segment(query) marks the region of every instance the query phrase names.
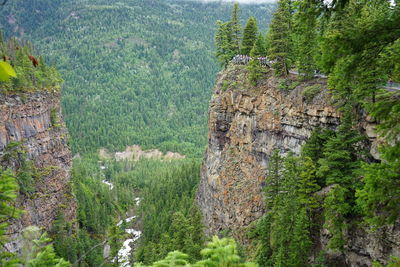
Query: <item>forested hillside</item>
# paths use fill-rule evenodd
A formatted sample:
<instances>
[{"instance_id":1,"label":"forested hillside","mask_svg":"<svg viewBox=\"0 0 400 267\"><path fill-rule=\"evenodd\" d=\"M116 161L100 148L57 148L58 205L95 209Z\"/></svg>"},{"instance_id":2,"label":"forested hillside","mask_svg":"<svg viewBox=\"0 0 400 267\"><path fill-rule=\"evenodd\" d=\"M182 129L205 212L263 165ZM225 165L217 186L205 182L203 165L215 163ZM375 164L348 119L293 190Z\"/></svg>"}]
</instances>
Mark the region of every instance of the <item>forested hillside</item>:
<instances>
[{"instance_id":1,"label":"forested hillside","mask_svg":"<svg viewBox=\"0 0 400 267\"><path fill-rule=\"evenodd\" d=\"M46 0L32 1L12 0L0 10L0 24L8 37L14 35L24 40L30 40L39 53L44 54L47 61L57 67L65 81L62 99L64 116L72 138L71 144L73 152L86 152L96 150L100 147L106 147L112 150L122 150L126 145L139 144L145 148L157 147L163 150L177 151L190 156L201 157L206 139L206 111L212 85L219 67L214 57L213 44L216 19L230 17L231 4L152 0L147 2L142 0L113 2L100 0L90 1L76 1ZM258 17L261 28L266 28L273 5L242 5L242 19L252 15Z\"/></svg>"}]
</instances>

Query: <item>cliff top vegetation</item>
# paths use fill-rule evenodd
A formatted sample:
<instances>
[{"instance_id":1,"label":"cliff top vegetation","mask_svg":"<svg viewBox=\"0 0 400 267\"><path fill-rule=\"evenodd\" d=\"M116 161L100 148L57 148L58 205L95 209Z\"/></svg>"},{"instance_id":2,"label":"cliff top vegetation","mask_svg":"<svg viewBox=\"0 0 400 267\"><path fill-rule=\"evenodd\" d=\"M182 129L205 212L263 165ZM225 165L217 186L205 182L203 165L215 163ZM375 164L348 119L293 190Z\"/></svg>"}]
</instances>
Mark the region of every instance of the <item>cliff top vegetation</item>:
<instances>
[{"instance_id":1,"label":"cliff top vegetation","mask_svg":"<svg viewBox=\"0 0 400 267\"><path fill-rule=\"evenodd\" d=\"M5 40L0 31L0 62L7 63L7 65L12 67L16 74L9 77L6 76L0 80L0 93L21 93L41 91L41 90L56 91L60 90L62 81L60 76L56 69L45 64L43 57L38 57L33 55L33 49L31 43L21 43L15 38L10 38L9 40Z\"/></svg>"}]
</instances>

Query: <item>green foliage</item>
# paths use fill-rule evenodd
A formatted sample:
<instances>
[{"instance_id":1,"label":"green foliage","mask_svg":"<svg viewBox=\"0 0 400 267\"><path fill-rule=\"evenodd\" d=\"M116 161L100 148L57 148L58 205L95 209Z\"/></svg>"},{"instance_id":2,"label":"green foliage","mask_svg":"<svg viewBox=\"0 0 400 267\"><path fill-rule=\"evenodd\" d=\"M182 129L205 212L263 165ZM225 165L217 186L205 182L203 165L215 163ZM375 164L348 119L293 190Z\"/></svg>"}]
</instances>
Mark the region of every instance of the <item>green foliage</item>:
<instances>
[{"instance_id":1,"label":"green foliage","mask_svg":"<svg viewBox=\"0 0 400 267\"><path fill-rule=\"evenodd\" d=\"M15 177L17 179L19 186L19 193L29 196L35 191L35 179L38 179L40 176L32 161L28 160L26 155L26 151L21 142L11 142L3 149L3 154L0 158L0 164L4 166L11 167L14 169Z\"/></svg>"},{"instance_id":2,"label":"green foliage","mask_svg":"<svg viewBox=\"0 0 400 267\"><path fill-rule=\"evenodd\" d=\"M321 85L319 84L316 84L309 86L303 89L305 90L302 92L303 96L307 101L311 101L315 96L321 92Z\"/></svg>"},{"instance_id":3,"label":"green foliage","mask_svg":"<svg viewBox=\"0 0 400 267\"><path fill-rule=\"evenodd\" d=\"M363 137L353 128L352 119L351 107L346 107L341 123L335 136L331 137L324 145L323 157L317 162L320 164L317 175L320 177L324 177L327 185L338 184L355 187L357 182L355 177L355 173L360 167L360 160L363 151L358 148L357 144L363 140Z\"/></svg>"},{"instance_id":4,"label":"green foliage","mask_svg":"<svg viewBox=\"0 0 400 267\"><path fill-rule=\"evenodd\" d=\"M127 145L140 144L144 149L157 148L163 151L177 151L189 157L202 158L204 147L207 141L207 115L208 105L216 75L220 69L215 58L213 39L216 19L229 21L232 11L232 4L214 2L205 4L197 1L136 1L124 0L116 2L105 2L101 0L86 1L42 0L32 1L14 0L8 2L6 8L0 9L0 22L7 36L17 35L24 40L30 40L39 54L45 55L46 62L56 66L65 81L62 92L62 103L63 115L71 137L71 146L73 153L93 153L103 146L112 151L122 151ZM253 14L265 29L275 4L263 4L261 5L244 5L240 9L240 15L246 18ZM9 24L9 17L15 18L16 24Z\"/></svg>"},{"instance_id":5,"label":"green foliage","mask_svg":"<svg viewBox=\"0 0 400 267\"><path fill-rule=\"evenodd\" d=\"M15 71L9 63L2 61L0 61L0 81L9 81L11 77L16 77L16 75Z\"/></svg>"},{"instance_id":6,"label":"green foliage","mask_svg":"<svg viewBox=\"0 0 400 267\"><path fill-rule=\"evenodd\" d=\"M391 260L390 261L385 267L392 267L396 267L400 265L400 258L396 257L391 257ZM384 267L384 266L381 264L377 262L374 262L373 265L373 267Z\"/></svg>"},{"instance_id":7,"label":"green foliage","mask_svg":"<svg viewBox=\"0 0 400 267\"><path fill-rule=\"evenodd\" d=\"M72 265L62 258L57 257L54 251L54 249L51 243L52 240L48 237L46 233L42 233L37 227L32 226L24 229L23 233L21 258L24 266L37 267L68 267Z\"/></svg>"},{"instance_id":8,"label":"green foliage","mask_svg":"<svg viewBox=\"0 0 400 267\"><path fill-rule=\"evenodd\" d=\"M374 226L381 226L385 224L393 224L399 216L400 204L398 197L400 193L400 163L396 155L397 159L390 156L391 153L399 155L400 146L390 146L390 145L381 150L382 162L378 163L362 163L362 169L364 186L357 191L357 203L366 217L367 222Z\"/></svg>"},{"instance_id":9,"label":"green foliage","mask_svg":"<svg viewBox=\"0 0 400 267\"><path fill-rule=\"evenodd\" d=\"M216 32L215 39L216 52L216 56L221 63L225 66L229 63L231 59L235 56L237 52L236 52L234 47L234 43L232 39L232 31L231 24L230 22L226 22L218 21L217 24L218 28Z\"/></svg>"},{"instance_id":10,"label":"green foliage","mask_svg":"<svg viewBox=\"0 0 400 267\"><path fill-rule=\"evenodd\" d=\"M237 254L236 244L234 240L229 238L219 239L218 237L214 236L211 242L208 243L205 249L202 250L201 253L205 260L200 261L195 265L202 266L222 266L226 267L231 266L236 266L240 263L240 258Z\"/></svg>"},{"instance_id":11,"label":"green foliage","mask_svg":"<svg viewBox=\"0 0 400 267\"><path fill-rule=\"evenodd\" d=\"M50 114L50 121L53 128L59 128L61 126L59 116L58 118L58 113L56 109L52 108L54 109L51 109Z\"/></svg>"},{"instance_id":12,"label":"green foliage","mask_svg":"<svg viewBox=\"0 0 400 267\"><path fill-rule=\"evenodd\" d=\"M181 252L177 251L174 251L169 253L165 259L158 261L153 264L153 266L158 267L180 266L189 266L189 261L188 263L189 256Z\"/></svg>"},{"instance_id":13,"label":"green foliage","mask_svg":"<svg viewBox=\"0 0 400 267\"><path fill-rule=\"evenodd\" d=\"M203 260L190 264L188 255L178 251L174 251L169 253L163 260L158 261L151 265L153 267L167 267L184 266L191 267L189 266L198 267L256 267L259 265L249 262L242 263L237 251L237 246L234 240L230 238L226 238L220 239L218 237L214 236L211 242L208 243L205 248L201 250L201 254L203 258ZM133 266L138 267L145 267L142 263L137 263Z\"/></svg>"},{"instance_id":14,"label":"green foliage","mask_svg":"<svg viewBox=\"0 0 400 267\"><path fill-rule=\"evenodd\" d=\"M323 157L324 149L324 145L330 138L334 136L334 131L328 129L324 129L318 128L317 129L313 131L311 135L307 141L305 145L303 145L301 154L303 157L307 157L311 158L314 164L318 167L319 167L318 160ZM321 186L324 186L324 183L320 183Z\"/></svg>"},{"instance_id":15,"label":"green foliage","mask_svg":"<svg viewBox=\"0 0 400 267\"><path fill-rule=\"evenodd\" d=\"M312 265L312 267L328 267L327 263L326 262L326 256L324 251L322 250L321 250L318 255L316 259L315 264Z\"/></svg>"},{"instance_id":16,"label":"green foliage","mask_svg":"<svg viewBox=\"0 0 400 267\"><path fill-rule=\"evenodd\" d=\"M31 92L43 90L55 91L59 90L62 80L55 69L46 65L42 58L37 58L31 55L33 54L32 47L29 43L25 46L20 43L15 38L6 41L0 36L0 58L3 58L3 61L0 61L0 92L7 93L12 93Z\"/></svg>"},{"instance_id":17,"label":"green foliage","mask_svg":"<svg viewBox=\"0 0 400 267\"><path fill-rule=\"evenodd\" d=\"M269 49L268 53L269 59L275 61L273 64L273 67L277 76L287 75L290 68L291 62L290 58L291 48L291 22L292 18L291 11L290 0L279 0L277 9L273 16L270 26L268 35L269 45Z\"/></svg>"},{"instance_id":18,"label":"green foliage","mask_svg":"<svg viewBox=\"0 0 400 267\"><path fill-rule=\"evenodd\" d=\"M235 55L239 54L240 50L241 41L241 37L242 31L240 23L240 16L239 3L235 2L232 9L230 24L231 32L231 39L233 51L235 52Z\"/></svg>"},{"instance_id":19,"label":"green foliage","mask_svg":"<svg viewBox=\"0 0 400 267\"><path fill-rule=\"evenodd\" d=\"M246 25L243 32L243 36L241 48L241 54L244 55L250 55L251 50L252 50L257 39L258 31L257 21L255 17L250 17L247 21Z\"/></svg>"},{"instance_id":20,"label":"green foliage","mask_svg":"<svg viewBox=\"0 0 400 267\"><path fill-rule=\"evenodd\" d=\"M204 242L203 237L203 229L201 215L194 202L195 188L199 180L199 167L198 163L188 162L182 165L171 166L163 171L157 173L157 179L148 179L145 187L143 187L141 195L143 196L139 211L144 224L141 240L141 245L136 253L136 259L146 264L159 260L165 257L169 251L179 250L189 255L190 260L198 260L200 256L199 252Z\"/></svg>"},{"instance_id":21,"label":"green foliage","mask_svg":"<svg viewBox=\"0 0 400 267\"><path fill-rule=\"evenodd\" d=\"M279 79L278 82L278 89L282 91L288 91L289 89L288 84L288 80L284 79Z\"/></svg>"},{"instance_id":22,"label":"green foliage","mask_svg":"<svg viewBox=\"0 0 400 267\"><path fill-rule=\"evenodd\" d=\"M229 81L225 80L224 79L221 89L223 90L221 91L226 91L228 89L229 85Z\"/></svg>"},{"instance_id":23,"label":"green foliage","mask_svg":"<svg viewBox=\"0 0 400 267\"><path fill-rule=\"evenodd\" d=\"M257 253L256 257L260 266L306 266L308 259L308 254L311 248L312 243L311 239L312 219L312 211L319 206L314 194L320 188L316 182L316 170L315 166L310 158L299 158L290 155L284 159L279 155L278 151L274 151L270 161L266 179L265 196L267 210L267 214L260 220L251 234L257 248Z\"/></svg>"},{"instance_id":24,"label":"green foliage","mask_svg":"<svg viewBox=\"0 0 400 267\"><path fill-rule=\"evenodd\" d=\"M262 78L263 74L263 66L262 68L260 61L256 58L263 56L265 56L265 47L263 38L261 34L259 34L250 52L251 59L249 65L248 63L249 79L250 83L254 86L256 86L258 81Z\"/></svg>"},{"instance_id":25,"label":"green foliage","mask_svg":"<svg viewBox=\"0 0 400 267\"><path fill-rule=\"evenodd\" d=\"M347 188L337 184L334 184L324 201L324 212L325 222L324 227L329 230L331 237L328 244L331 249L339 250L343 250L346 241L344 237L344 230L346 229L347 225L345 221L347 215L351 214L351 207L349 197L350 193Z\"/></svg>"},{"instance_id":26,"label":"green foliage","mask_svg":"<svg viewBox=\"0 0 400 267\"><path fill-rule=\"evenodd\" d=\"M317 14L318 11L314 1L302 0L304 1L296 1L298 11L294 14L293 19L293 42L296 65L298 69L298 72L304 75L299 77L308 79L313 78L316 67L315 60L317 48L317 36L316 32Z\"/></svg>"},{"instance_id":27,"label":"green foliage","mask_svg":"<svg viewBox=\"0 0 400 267\"><path fill-rule=\"evenodd\" d=\"M17 196L18 190L18 185L14 176L11 171L0 168L0 244L2 248L8 242L8 237L6 234L9 219L13 219L18 218L21 212L15 206L15 201ZM0 249L0 264L3 266L18 266L18 259L12 254Z\"/></svg>"}]
</instances>

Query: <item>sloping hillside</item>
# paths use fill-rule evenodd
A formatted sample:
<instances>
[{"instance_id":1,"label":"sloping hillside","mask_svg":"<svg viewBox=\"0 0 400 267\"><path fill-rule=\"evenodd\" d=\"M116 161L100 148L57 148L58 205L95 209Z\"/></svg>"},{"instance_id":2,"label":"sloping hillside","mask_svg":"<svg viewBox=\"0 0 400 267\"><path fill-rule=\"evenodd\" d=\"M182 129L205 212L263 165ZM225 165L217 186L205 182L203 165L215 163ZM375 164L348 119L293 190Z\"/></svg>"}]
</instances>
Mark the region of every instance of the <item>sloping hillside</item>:
<instances>
[{"instance_id":1,"label":"sloping hillside","mask_svg":"<svg viewBox=\"0 0 400 267\"><path fill-rule=\"evenodd\" d=\"M62 101L66 122L72 137L72 151L77 152L87 152L103 147L113 150L122 149L128 145L138 144L146 148L158 147L163 150L177 151L189 156L201 156L206 140L206 113L212 85L219 67L213 55L213 42L216 19L227 19L230 15L231 4L211 3L204 4L200 3L175 1L132 1L124 0L116 2L98 0L92 1L65 1L55 0L25 1L15 0L9 2L0 12L0 25L5 28L6 35L16 35L23 39L31 40L37 49L47 56L47 61L57 66L65 81ZM242 22L252 14L259 18L261 28L266 28L273 5L242 5Z\"/></svg>"}]
</instances>

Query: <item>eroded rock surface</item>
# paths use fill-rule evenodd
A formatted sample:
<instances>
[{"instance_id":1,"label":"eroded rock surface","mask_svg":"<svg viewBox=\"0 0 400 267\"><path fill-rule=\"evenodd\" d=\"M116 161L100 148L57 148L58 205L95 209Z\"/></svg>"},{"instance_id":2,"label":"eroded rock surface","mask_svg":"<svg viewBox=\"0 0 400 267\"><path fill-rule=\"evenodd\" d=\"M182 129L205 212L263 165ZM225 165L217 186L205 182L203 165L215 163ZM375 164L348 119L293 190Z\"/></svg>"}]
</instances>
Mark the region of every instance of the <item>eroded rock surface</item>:
<instances>
[{"instance_id":1,"label":"eroded rock surface","mask_svg":"<svg viewBox=\"0 0 400 267\"><path fill-rule=\"evenodd\" d=\"M316 79L312 81L295 84L295 77L291 77L292 81L284 88L281 80L271 77L261 81L257 87L250 86L246 81L246 71L240 66L230 66L218 76L216 85L209 107L209 126L208 145L201 171L201 179L197 196L198 203L202 211L208 234L230 231L241 243L246 243L245 228L265 212L262 190L265 185L264 180L268 163L274 149L278 149L283 154L291 152L299 155L301 147L310 136L313 130L317 128L327 128L334 129L340 124L340 114L333 104L324 79ZM368 234L363 230L357 229L350 233L352 242L348 244L349 253L337 255L332 253L331 257L334 261L345 263L337 266L372 266L371 259L387 259L390 251L371 251L367 245L361 245L364 241L382 248L374 234ZM374 130L375 122L367 117L359 122L360 129L364 130L369 138L369 145L374 156L379 157L376 151L378 141ZM316 247L325 248L327 243L322 230ZM312 86L319 88L315 94L311 96L303 93Z\"/></svg>"},{"instance_id":2,"label":"eroded rock surface","mask_svg":"<svg viewBox=\"0 0 400 267\"><path fill-rule=\"evenodd\" d=\"M76 206L75 200L71 190L70 181L71 155L67 142L68 138L68 132L63 122L60 107L60 97L58 93L42 92L29 94L23 97L17 96L0 95L0 157L10 142L21 142L22 147L26 149L27 158L32 161L40 174L35 180L35 192L18 196L18 206L25 211L20 219L12 222L9 232L15 234L25 227L33 225L49 230L58 212L63 213L66 220L70 221L75 218ZM18 250L18 243L9 244L9 249Z\"/></svg>"}]
</instances>

